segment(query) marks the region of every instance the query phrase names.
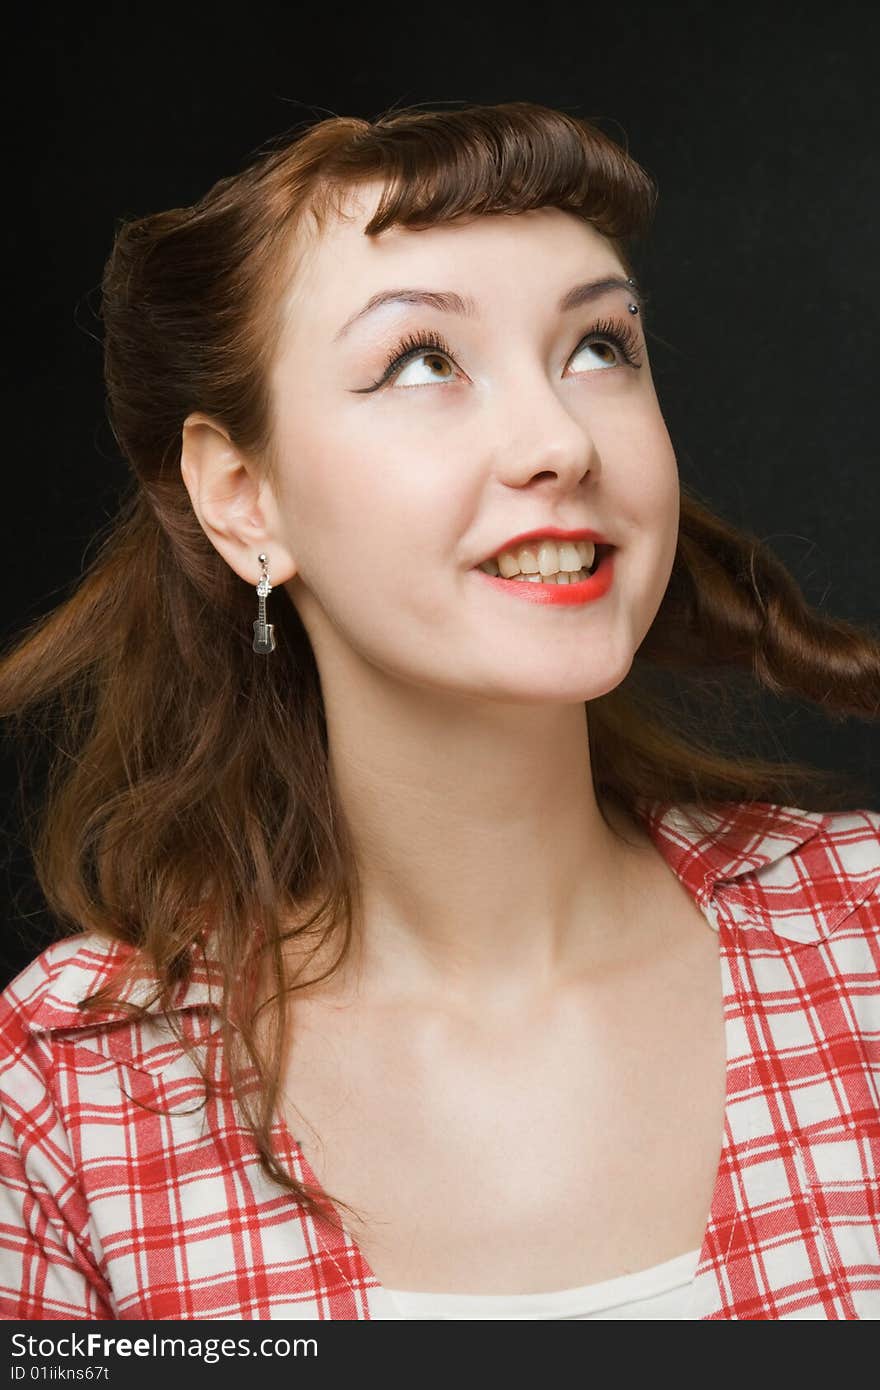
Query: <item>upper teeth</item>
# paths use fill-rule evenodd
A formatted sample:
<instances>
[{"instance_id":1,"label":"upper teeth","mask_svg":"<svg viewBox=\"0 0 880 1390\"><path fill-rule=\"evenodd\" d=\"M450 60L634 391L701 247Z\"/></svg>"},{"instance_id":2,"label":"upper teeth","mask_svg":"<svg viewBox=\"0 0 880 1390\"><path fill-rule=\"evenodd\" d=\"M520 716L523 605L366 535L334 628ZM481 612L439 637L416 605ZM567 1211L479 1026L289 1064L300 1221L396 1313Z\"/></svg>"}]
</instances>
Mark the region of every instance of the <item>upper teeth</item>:
<instances>
[{"instance_id":1,"label":"upper teeth","mask_svg":"<svg viewBox=\"0 0 880 1390\"><path fill-rule=\"evenodd\" d=\"M588 569L592 566L595 556L595 544L589 541L557 542L550 539L544 539L524 544L514 550L503 551L497 556L482 563L479 567L490 574L510 578L520 573L550 576L560 572L577 573L581 568Z\"/></svg>"}]
</instances>

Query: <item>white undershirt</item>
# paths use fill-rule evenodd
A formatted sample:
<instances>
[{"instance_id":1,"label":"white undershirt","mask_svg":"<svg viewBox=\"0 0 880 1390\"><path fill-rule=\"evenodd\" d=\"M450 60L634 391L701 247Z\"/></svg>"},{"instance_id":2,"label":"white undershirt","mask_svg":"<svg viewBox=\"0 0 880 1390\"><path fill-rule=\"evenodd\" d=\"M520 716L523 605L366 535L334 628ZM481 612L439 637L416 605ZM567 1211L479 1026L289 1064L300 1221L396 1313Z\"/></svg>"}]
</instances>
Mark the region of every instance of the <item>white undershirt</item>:
<instances>
[{"instance_id":1,"label":"white undershirt","mask_svg":"<svg viewBox=\"0 0 880 1390\"><path fill-rule=\"evenodd\" d=\"M672 1320L686 1318L692 1282L700 1251L695 1249L649 1268L608 1280L579 1287L547 1292L500 1295L413 1292L393 1289L386 1289L404 1319L609 1319Z\"/></svg>"}]
</instances>

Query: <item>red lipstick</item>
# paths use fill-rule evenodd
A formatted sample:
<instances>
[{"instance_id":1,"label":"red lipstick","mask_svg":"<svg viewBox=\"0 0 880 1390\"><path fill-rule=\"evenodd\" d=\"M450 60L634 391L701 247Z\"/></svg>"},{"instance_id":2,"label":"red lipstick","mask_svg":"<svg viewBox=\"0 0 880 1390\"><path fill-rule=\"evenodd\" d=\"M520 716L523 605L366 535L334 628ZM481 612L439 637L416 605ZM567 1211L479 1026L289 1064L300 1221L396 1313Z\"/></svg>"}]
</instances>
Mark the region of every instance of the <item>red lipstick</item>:
<instances>
[{"instance_id":1,"label":"red lipstick","mask_svg":"<svg viewBox=\"0 0 880 1390\"><path fill-rule=\"evenodd\" d=\"M529 541L547 538L562 541L574 541L585 540L593 542L599 552L598 563L594 572L584 580L575 583L557 584L505 578L490 575L478 567L472 571L488 583L512 596L542 605L581 605L603 596L609 590L613 577L615 548L600 533L588 528L566 530L556 527L545 527L520 534L503 543L486 558L493 558L506 550L513 550Z\"/></svg>"}]
</instances>

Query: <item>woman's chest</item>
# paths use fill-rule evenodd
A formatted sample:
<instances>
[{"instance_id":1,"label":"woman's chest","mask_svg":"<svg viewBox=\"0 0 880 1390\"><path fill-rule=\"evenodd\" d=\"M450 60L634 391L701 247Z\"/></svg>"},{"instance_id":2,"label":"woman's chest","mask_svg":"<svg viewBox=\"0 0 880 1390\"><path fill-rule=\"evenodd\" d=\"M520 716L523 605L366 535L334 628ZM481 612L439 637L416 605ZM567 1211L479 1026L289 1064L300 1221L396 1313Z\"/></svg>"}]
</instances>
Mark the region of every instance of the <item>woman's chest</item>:
<instances>
[{"instance_id":1,"label":"woman's chest","mask_svg":"<svg viewBox=\"0 0 880 1390\"><path fill-rule=\"evenodd\" d=\"M726 1088L726 1055L717 936L706 928L682 936L681 948L622 975L583 984L557 995L551 1005L506 1021L452 1019L448 1013L294 1008L293 1040L284 1079L284 1116L321 1188L355 1208L360 1220L341 1212L347 1229L381 1284L415 1290L481 1293L534 1292L582 1285L633 1271L700 1247L710 1210L721 1150Z\"/></svg>"}]
</instances>

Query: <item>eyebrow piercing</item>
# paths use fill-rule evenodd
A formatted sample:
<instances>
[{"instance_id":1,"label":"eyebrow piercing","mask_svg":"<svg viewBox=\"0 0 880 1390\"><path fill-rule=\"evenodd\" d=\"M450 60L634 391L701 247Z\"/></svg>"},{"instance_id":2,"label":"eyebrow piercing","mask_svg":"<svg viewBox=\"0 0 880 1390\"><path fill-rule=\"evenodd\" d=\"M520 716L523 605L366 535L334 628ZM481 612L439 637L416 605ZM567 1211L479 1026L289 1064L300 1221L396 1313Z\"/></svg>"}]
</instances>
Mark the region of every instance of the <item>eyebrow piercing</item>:
<instances>
[{"instance_id":1,"label":"eyebrow piercing","mask_svg":"<svg viewBox=\"0 0 880 1390\"><path fill-rule=\"evenodd\" d=\"M629 312L633 314L639 314L639 309L638 305L634 303L629 303L628 308ZM628 277L626 283L635 288L636 286L636 280L632 277Z\"/></svg>"}]
</instances>

